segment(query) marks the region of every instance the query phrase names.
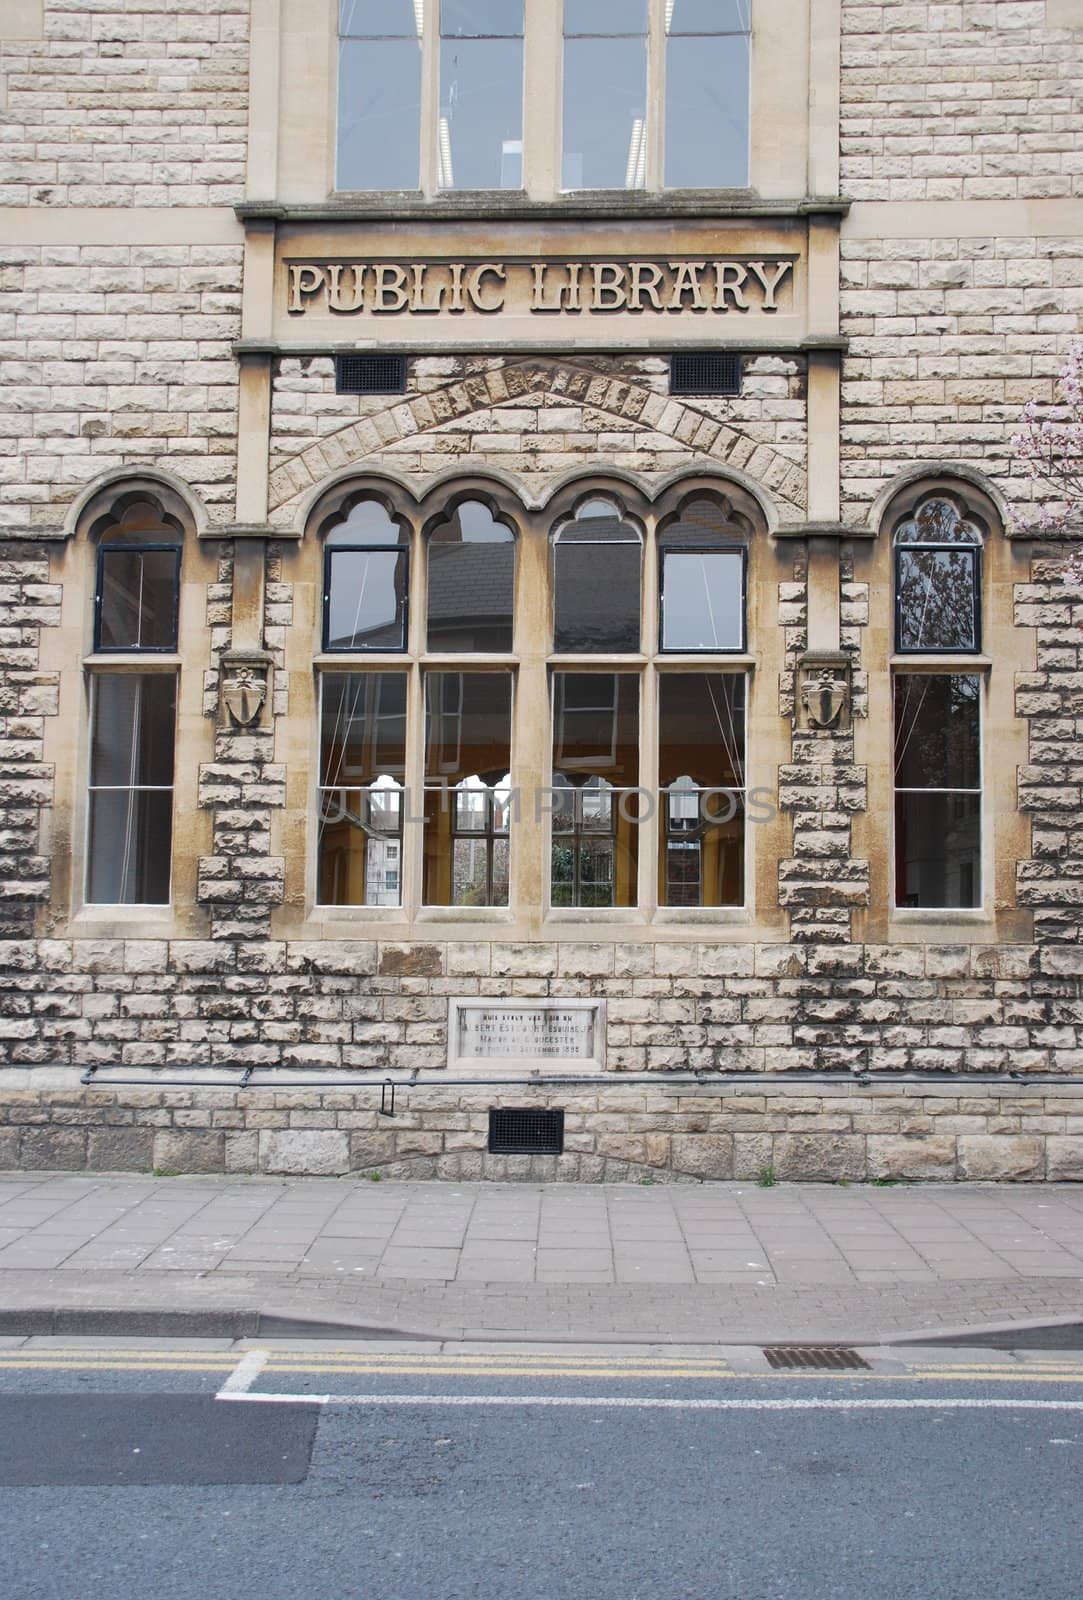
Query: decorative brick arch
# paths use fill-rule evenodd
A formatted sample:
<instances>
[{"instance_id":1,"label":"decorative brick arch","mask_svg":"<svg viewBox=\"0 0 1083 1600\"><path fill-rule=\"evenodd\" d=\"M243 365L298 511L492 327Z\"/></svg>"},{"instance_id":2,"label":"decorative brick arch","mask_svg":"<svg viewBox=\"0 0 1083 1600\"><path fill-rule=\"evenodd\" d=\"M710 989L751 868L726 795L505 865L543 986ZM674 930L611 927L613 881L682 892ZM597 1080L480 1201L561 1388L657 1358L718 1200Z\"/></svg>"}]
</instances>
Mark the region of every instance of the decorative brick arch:
<instances>
[{"instance_id":1,"label":"decorative brick arch","mask_svg":"<svg viewBox=\"0 0 1083 1600\"><path fill-rule=\"evenodd\" d=\"M403 398L378 413L358 419L312 443L275 467L270 478L271 512L289 511L326 478L469 414L540 395L556 404L576 403L627 421L640 422L706 463L734 467L770 492L785 511L803 517L807 482L802 467L766 443L756 442L736 427L709 416L681 399L659 394L627 377L601 374L560 362L534 358L456 380L440 389Z\"/></svg>"}]
</instances>

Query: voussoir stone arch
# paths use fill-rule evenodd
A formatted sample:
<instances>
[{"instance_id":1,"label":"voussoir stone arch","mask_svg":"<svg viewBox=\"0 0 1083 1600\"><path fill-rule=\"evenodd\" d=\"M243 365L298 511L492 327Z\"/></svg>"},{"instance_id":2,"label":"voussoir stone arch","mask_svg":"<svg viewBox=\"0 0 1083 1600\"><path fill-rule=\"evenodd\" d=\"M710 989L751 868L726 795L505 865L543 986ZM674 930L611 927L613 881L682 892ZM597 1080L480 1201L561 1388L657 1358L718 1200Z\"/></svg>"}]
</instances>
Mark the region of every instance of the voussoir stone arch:
<instances>
[{"instance_id":1,"label":"voussoir stone arch","mask_svg":"<svg viewBox=\"0 0 1083 1600\"><path fill-rule=\"evenodd\" d=\"M283 526L293 522L318 485L350 468L379 470L378 462L418 448L424 437L472 415L536 402L542 408L579 407L665 437L688 461L727 467L770 492L785 518L803 519L806 501L806 475L802 465L770 444L751 437L738 424L710 416L687 401L655 391L647 384L621 374L601 374L555 359L531 358L453 380L439 389L404 397L376 413L350 421L275 464L270 477L271 521ZM478 470L478 450L472 453L473 470Z\"/></svg>"}]
</instances>

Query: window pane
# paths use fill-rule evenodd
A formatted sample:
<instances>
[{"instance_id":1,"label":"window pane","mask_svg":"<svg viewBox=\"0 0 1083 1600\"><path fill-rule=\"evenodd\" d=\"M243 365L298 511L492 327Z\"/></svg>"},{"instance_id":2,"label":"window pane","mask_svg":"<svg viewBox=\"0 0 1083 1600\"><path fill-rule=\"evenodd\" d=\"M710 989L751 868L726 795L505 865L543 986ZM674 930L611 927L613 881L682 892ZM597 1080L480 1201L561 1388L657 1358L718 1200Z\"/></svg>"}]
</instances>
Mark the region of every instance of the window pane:
<instances>
[{"instance_id":1,"label":"window pane","mask_svg":"<svg viewBox=\"0 0 1083 1600\"><path fill-rule=\"evenodd\" d=\"M320 781L322 786L362 786L405 778L405 757L407 674L397 673L326 674L321 681L321 744Z\"/></svg>"},{"instance_id":2,"label":"window pane","mask_svg":"<svg viewBox=\"0 0 1083 1600\"><path fill-rule=\"evenodd\" d=\"M172 792L177 679L173 674L101 674L93 679L87 879L87 901L99 904L167 904L169 899L173 797Z\"/></svg>"},{"instance_id":3,"label":"window pane","mask_svg":"<svg viewBox=\"0 0 1083 1600\"><path fill-rule=\"evenodd\" d=\"M510 784L511 681L510 673L431 673L426 676L426 774L424 860L424 901L432 905L503 905L508 903L508 840Z\"/></svg>"},{"instance_id":4,"label":"window pane","mask_svg":"<svg viewBox=\"0 0 1083 1600\"><path fill-rule=\"evenodd\" d=\"M564 190L642 188L645 183L645 159L646 39L640 38L566 39L564 50L564 114L562 184Z\"/></svg>"},{"instance_id":5,"label":"window pane","mask_svg":"<svg viewBox=\"0 0 1083 1600\"><path fill-rule=\"evenodd\" d=\"M101 548L100 555L99 649L173 649L176 643L176 616L178 592L179 552L175 550L141 550L136 547L115 546Z\"/></svg>"},{"instance_id":6,"label":"window pane","mask_svg":"<svg viewBox=\"0 0 1083 1600\"><path fill-rule=\"evenodd\" d=\"M524 0L441 0L441 32L444 37L500 37L523 36Z\"/></svg>"},{"instance_id":7,"label":"window pane","mask_svg":"<svg viewBox=\"0 0 1083 1600\"><path fill-rule=\"evenodd\" d=\"M512 649L515 558L515 538L508 528L496 522L483 504L468 501L432 532L428 548L428 603L427 642L430 651L508 651Z\"/></svg>"},{"instance_id":8,"label":"window pane","mask_svg":"<svg viewBox=\"0 0 1083 1600\"><path fill-rule=\"evenodd\" d=\"M896 904L901 907L975 907L981 905L981 798L978 794L912 793L896 794L895 816Z\"/></svg>"},{"instance_id":9,"label":"window pane","mask_svg":"<svg viewBox=\"0 0 1083 1600\"><path fill-rule=\"evenodd\" d=\"M391 36L417 38L420 33L420 19L421 13L419 0L340 0L339 13L339 32L341 36L360 37L374 37Z\"/></svg>"},{"instance_id":10,"label":"window pane","mask_svg":"<svg viewBox=\"0 0 1083 1600\"><path fill-rule=\"evenodd\" d=\"M742 187L748 184L749 46L744 34L712 37L671 37L667 40L666 71L665 181L666 187Z\"/></svg>"},{"instance_id":11,"label":"window pane","mask_svg":"<svg viewBox=\"0 0 1083 1600\"><path fill-rule=\"evenodd\" d=\"M746 681L743 674L698 673L666 673L659 677L659 719L660 723L659 782L665 788L685 776L704 788L743 788L745 781L745 715Z\"/></svg>"},{"instance_id":12,"label":"window pane","mask_svg":"<svg viewBox=\"0 0 1083 1600\"><path fill-rule=\"evenodd\" d=\"M91 743L90 782L93 787L171 786L173 782L176 679L174 674L109 673L93 676L93 723Z\"/></svg>"},{"instance_id":13,"label":"window pane","mask_svg":"<svg viewBox=\"0 0 1083 1600\"><path fill-rule=\"evenodd\" d=\"M717 34L749 31L751 0L666 0L667 34Z\"/></svg>"},{"instance_id":14,"label":"window pane","mask_svg":"<svg viewBox=\"0 0 1083 1600\"><path fill-rule=\"evenodd\" d=\"M553 772L584 779L589 776L605 779L616 786L638 785L639 701L639 680L632 674L595 673L557 673L554 677L554 717Z\"/></svg>"},{"instance_id":15,"label":"window pane","mask_svg":"<svg viewBox=\"0 0 1083 1600\"><path fill-rule=\"evenodd\" d=\"M522 41L518 39L444 39L441 48L440 122L438 136L438 183L443 189L518 189L522 187Z\"/></svg>"},{"instance_id":16,"label":"window pane","mask_svg":"<svg viewBox=\"0 0 1083 1600\"><path fill-rule=\"evenodd\" d=\"M339 49L337 188L349 190L417 190L419 183L421 41L416 37L403 39L342 39Z\"/></svg>"},{"instance_id":17,"label":"window pane","mask_svg":"<svg viewBox=\"0 0 1083 1600\"><path fill-rule=\"evenodd\" d=\"M659 890L661 904L676 906L744 904L745 806L745 677L719 674L666 674L659 679L660 758L659 779L661 789L660 846L662 853Z\"/></svg>"},{"instance_id":18,"label":"window pane","mask_svg":"<svg viewBox=\"0 0 1083 1600\"><path fill-rule=\"evenodd\" d=\"M980 679L973 675L910 674L897 676L894 685L895 719L895 779L898 789L978 789L981 784L980 747Z\"/></svg>"},{"instance_id":19,"label":"window pane","mask_svg":"<svg viewBox=\"0 0 1083 1600\"><path fill-rule=\"evenodd\" d=\"M603 500L582 505L575 519L560 528L554 541L554 649L562 653L608 653L635 652L640 648L640 597L642 548L636 528L622 521L616 507Z\"/></svg>"},{"instance_id":20,"label":"window pane","mask_svg":"<svg viewBox=\"0 0 1083 1600\"><path fill-rule=\"evenodd\" d=\"M638 731L639 679L631 674L559 674L554 675L553 802L551 861L551 899L553 906L627 906L636 904L639 797L632 791L638 783Z\"/></svg>"},{"instance_id":21,"label":"window pane","mask_svg":"<svg viewBox=\"0 0 1083 1600\"><path fill-rule=\"evenodd\" d=\"M907 547L896 549L896 572L898 619L898 649L903 650L959 650L977 648L976 621L977 555L973 549L938 550Z\"/></svg>"},{"instance_id":22,"label":"window pane","mask_svg":"<svg viewBox=\"0 0 1083 1600\"><path fill-rule=\"evenodd\" d=\"M510 673L435 673L426 675L426 781L443 780L453 783L478 775L488 782L496 782L508 772L510 761L511 677Z\"/></svg>"},{"instance_id":23,"label":"window pane","mask_svg":"<svg viewBox=\"0 0 1083 1600\"><path fill-rule=\"evenodd\" d=\"M581 34L646 34L648 0L564 0L564 31L566 36Z\"/></svg>"},{"instance_id":24,"label":"window pane","mask_svg":"<svg viewBox=\"0 0 1083 1600\"><path fill-rule=\"evenodd\" d=\"M740 650L743 646L744 578L742 553L738 551L718 552L667 552L663 556L663 650Z\"/></svg>"},{"instance_id":25,"label":"window pane","mask_svg":"<svg viewBox=\"0 0 1083 1600\"><path fill-rule=\"evenodd\" d=\"M326 554L328 590L324 644L327 650L383 649L396 650L405 648L406 604L408 580L408 554L404 551L364 551L330 548Z\"/></svg>"},{"instance_id":26,"label":"window pane","mask_svg":"<svg viewBox=\"0 0 1083 1600\"><path fill-rule=\"evenodd\" d=\"M90 904L169 904L173 796L171 790L109 789L90 793L87 899Z\"/></svg>"},{"instance_id":27,"label":"window pane","mask_svg":"<svg viewBox=\"0 0 1083 1600\"><path fill-rule=\"evenodd\" d=\"M322 905L398 905L401 898L401 869L407 678L405 673L381 674L327 674L321 681L321 737L318 845L318 899Z\"/></svg>"},{"instance_id":28,"label":"window pane","mask_svg":"<svg viewBox=\"0 0 1083 1600\"><path fill-rule=\"evenodd\" d=\"M398 525L379 501L364 499L355 502L341 519L328 529L325 535L325 544L341 544L357 546L408 545L409 540L407 532Z\"/></svg>"}]
</instances>

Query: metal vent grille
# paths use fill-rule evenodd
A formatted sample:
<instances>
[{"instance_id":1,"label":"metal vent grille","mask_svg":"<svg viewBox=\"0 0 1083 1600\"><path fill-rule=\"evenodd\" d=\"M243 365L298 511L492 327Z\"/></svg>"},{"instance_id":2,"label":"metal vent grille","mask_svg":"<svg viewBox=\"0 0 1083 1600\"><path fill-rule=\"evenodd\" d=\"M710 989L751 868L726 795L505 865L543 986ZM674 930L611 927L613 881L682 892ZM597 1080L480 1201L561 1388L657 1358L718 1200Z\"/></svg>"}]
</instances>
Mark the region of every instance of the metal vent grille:
<instances>
[{"instance_id":1,"label":"metal vent grille","mask_svg":"<svg viewBox=\"0 0 1083 1600\"><path fill-rule=\"evenodd\" d=\"M778 1346L764 1348L764 1354L770 1366L775 1369L798 1370L871 1370L868 1363L854 1349L842 1347Z\"/></svg>"},{"instance_id":2,"label":"metal vent grille","mask_svg":"<svg viewBox=\"0 0 1083 1600\"><path fill-rule=\"evenodd\" d=\"M715 351L673 354L670 359L670 392L675 395L696 396L736 396L741 391L742 359L740 353Z\"/></svg>"},{"instance_id":3,"label":"metal vent grille","mask_svg":"<svg viewBox=\"0 0 1083 1600\"><path fill-rule=\"evenodd\" d=\"M342 394L401 394L405 392L407 370L406 357L401 355L352 354L335 357L336 392Z\"/></svg>"},{"instance_id":4,"label":"metal vent grille","mask_svg":"<svg viewBox=\"0 0 1083 1600\"><path fill-rule=\"evenodd\" d=\"M564 1110L524 1108L490 1108L488 1150L495 1154L562 1154L564 1139Z\"/></svg>"}]
</instances>

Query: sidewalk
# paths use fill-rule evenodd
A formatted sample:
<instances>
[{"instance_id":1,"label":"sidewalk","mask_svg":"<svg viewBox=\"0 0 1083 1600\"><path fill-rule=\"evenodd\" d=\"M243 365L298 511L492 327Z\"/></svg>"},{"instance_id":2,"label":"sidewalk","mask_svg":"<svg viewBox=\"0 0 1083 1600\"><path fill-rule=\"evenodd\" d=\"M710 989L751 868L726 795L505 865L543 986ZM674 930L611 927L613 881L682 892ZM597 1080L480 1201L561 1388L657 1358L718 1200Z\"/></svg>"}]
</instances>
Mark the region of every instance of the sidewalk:
<instances>
[{"instance_id":1,"label":"sidewalk","mask_svg":"<svg viewBox=\"0 0 1083 1600\"><path fill-rule=\"evenodd\" d=\"M328 1324L336 1331L449 1339L500 1338L752 1343L827 1340L868 1343L926 1333L1072 1320L1083 1324L1083 1186L970 1185L870 1186L705 1184L649 1187L375 1183L350 1179L0 1173L0 1333L266 1332L285 1324Z\"/></svg>"}]
</instances>

